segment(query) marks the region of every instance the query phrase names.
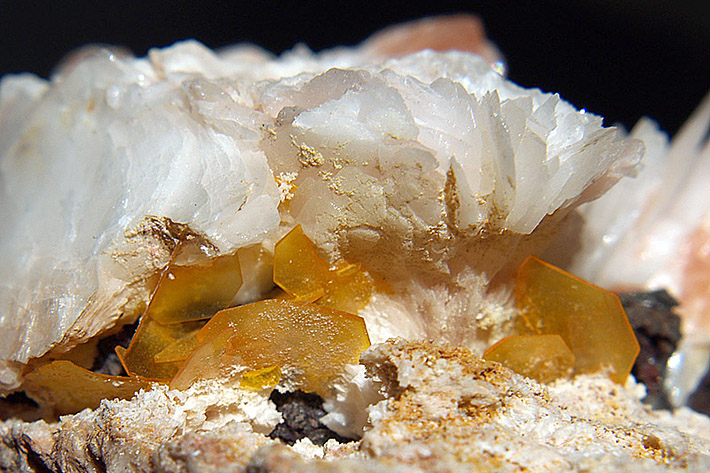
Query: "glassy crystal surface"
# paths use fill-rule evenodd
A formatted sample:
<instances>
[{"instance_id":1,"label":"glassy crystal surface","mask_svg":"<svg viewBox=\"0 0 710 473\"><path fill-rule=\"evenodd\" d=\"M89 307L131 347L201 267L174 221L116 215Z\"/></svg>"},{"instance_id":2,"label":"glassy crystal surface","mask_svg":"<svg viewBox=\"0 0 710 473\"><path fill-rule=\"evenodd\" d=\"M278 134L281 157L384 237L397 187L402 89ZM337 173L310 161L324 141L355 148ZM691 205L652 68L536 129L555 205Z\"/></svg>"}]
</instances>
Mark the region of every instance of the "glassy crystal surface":
<instances>
[{"instance_id":1,"label":"glassy crystal surface","mask_svg":"<svg viewBox=\"0 0 710 473\"><path fill-rule=\"evenodd\" d=\"M181 345L200 328L204 325L204 321L219 310L227 307L241 285L242 279L237 254L208 258L198 252L189 251L189 245L176 249L173 260L164 271L134 337L125 353L117 352L127 372L131 375L137 375L152 379L167 381L173 377L180 367L178 361L186 359L188 353L195 345ZM175 263L186 261L193 264L185 265Z\"/></svg>"},{"instance_id":2,"label":"glassy crystal surface","mask_svg":"<svg viewBox=\"0 0 710 473\"><path fill-rule=\"evenodd\" d=\"M343 263L333 268L329 267L324 260L317 255L315 247L298 225L276 244L274 256L274 282L297 300L317 303L355 314L369 302L374 286L372 278L361 269L359 265Z\"/></svg>"},{"instance_id":3,"label":"glassy crystal surface","mask_svg":"<svg viewBox=\"0 0 710 473\"><path fill-rule=\"evenodd\" d=\"M265 368L249 371L242 374L240 385L241 389L252 390L260 390L267 387L273 387L281 380L281 370L277 365Z\"/></svg>"},{"instance_id":4,"label":"glassy crystal surface","mask_svg":"<svg viewBox=\"0 0 710 473\"><path fill-rule=\"evenodd\" d=\"M483 356L485 359L498 362L525 376L535 379L543 384L559 378L569 376L572 372L575 360L575 356L559 335L520 335L506 337L487 349Z\"/></svg>"},{"instance_id":5,"label":"glassy crystal surface","mask_svg":"<svg viewBox=\"0 0 710 473\"><path fill-rule=\"evenodd\" d=\"M196 336L202 345L190 356L171 383L171 387L184 388L197 379L210 377L209 373L220 368L234 365L247 367L254 370L277 366L283 371L290 369L303 390L310 391L319 391L347 364L357 363L360 355L370 344L364 321L361 317L317 304L306 304L272 299L224 310L215 315Z\"/></svg>"},{"instance_id":6,"label":"glassy crystal surface","mask_svg":"<svg viewBox=\"0 0 710 473\"><path fill-rule=\"evenodd\" d=\"M41 367L27 375L28 389L30 393L37 392L40 398L48 396L46 403L54 406L55 413L59 415L77 412L85 408L94 408L98 407L102 399L130 399L137 390L150 388L150 383L145 380L133 377L103 375L92 372L66 360L57 360Z\"/></svg>"},{"instance_id":7,"label":"glassy crystal surface","mask_svg":"<svg viewBox=\"0 0 710 473\"><path fill-rule=\"evenodd\" d=\"M325 288L330 278L328 265L316 253L315 246L304 234L299 224L276 244L274 252L274 282L296 299L311 302L323 296L325 292Z\"/></svg>"},{"instance_id":8,"label":"glassy crystal surface","mask_svg":"<svg viewBox=\"0 0 710 473\"><path fill-rule=\"evenodd\" d=\"M533 257L529 257L519 268L514 290L517 307L521 310L529 330L536 334L557 334L562 338L575 356L574 372L578 374L595 372L609 368L609 375L615 382L624 383L639 352L639 344L619 299L615 294L595 286L573 275Z\"/></svg>"}]
</instances>

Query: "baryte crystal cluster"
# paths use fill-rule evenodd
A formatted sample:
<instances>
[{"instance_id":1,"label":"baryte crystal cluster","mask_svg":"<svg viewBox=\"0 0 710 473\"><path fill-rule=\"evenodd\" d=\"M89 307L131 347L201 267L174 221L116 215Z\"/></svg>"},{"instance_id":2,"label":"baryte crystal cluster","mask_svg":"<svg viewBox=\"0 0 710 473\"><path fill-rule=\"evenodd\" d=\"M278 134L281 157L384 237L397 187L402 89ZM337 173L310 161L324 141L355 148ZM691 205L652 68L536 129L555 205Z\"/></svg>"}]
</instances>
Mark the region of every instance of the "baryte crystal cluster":
<instances>
[{"instance_id":1,"label":"baryte crystal cluster","mask_svg":"<svg viewBox=\"0 0 710 473\"><path fill-rule=\"evenodd\" d=\"M520 302L536 291L517 291L518 307L513 304L514 272L526 257L547 247L578 206L599 197L625 175L635 173L645 145L553 95L523 88L503 79L495 51L472 33L487 59L463 51L409 51L410 42L389 43L377 35L359 47L314 53L301 48L276 58L250 45L216 53L191 40L137 58L104 48L69 59L49 82L30 75L6 76L0 87L0 395L24 390L42 405L54 403L55 413L83 411L54 423L8 421L0 424L0 464L30 470L37 459L52 470L90 469L100 461L108 471L208 471L224 464L237 471L328 467L306 457L343 458L338 468L424 470L503 464L541 471L568 463L587 468L585 448L596 435L595 456L613 466L641 457L640 463L703 469L708 463L707 418L684 413L666 418L643 412L632 380L626 388L589 372L608 368L603 356L587 356L559 316L539 319ZM325 397L323 423L345 437L363 437L357 447L328 442L322 449L304 440L283 451L264 435L281 420L267 396L276 388L316 391ZM141 318L130 345L115 350L130 377L98 376L85 369L96 356L96 341ZM544 368L515 367L529 338L502 338L519 332L521 311L534 326ZM518 343L497 360L548 383L575 370L576 379L559 379L548 387L476 356L500 339ZM618 347L624 359L611 362L614 381L623 384L637 345L630 335ZM567 405L578 391L599 409ZM585 303L608 296L584 285ZM425 22L397 34L420 34L432 25ZM622 311L607 327L629 328ZM530 286L558 279L542 273ZM474 27L460 18L443 26ZM84 389L75 396L68 376ZM392 337L433 342L386 341ZM472 438L485 454L469 449ZM543 418L547 431L532 429ZM598 393L614 392L608 403Z\"/></svg>"},{"instance_id":2,"label":"baryte crystal cluster","mask_svg":"<svg viewBox=\"0 0 710 473\"><path fill-rule=\"evenodd\" d=\"M134 59L103 50L62 70L50 82L24 75L4 78L0 103L3 187L1 359L4 391L18 388L22 367L36 358L67 349L135 316L147 299L150 277L167 262L177 238L176 225L185 225L221 254L273 240L283 227L299 223L329 262L343 257L382 277L392 288L364 311L375 342L393 335L424 336L475 346L474 322L486 284L514 257L516 247L535 241L533 230L546 218L559 216L605 189L641 157L640 143L623 139L616 130L601 128L601 118L577 111L557 96L511 85L477 56L458 52L440 53L426 51L380 64L359 64L357 54L315 56L305 51L276 59L254 57L251 48L218 55L192 41ZM259 298L271 288L255 283L250 297Z\"/></svg>"}]
</instances>

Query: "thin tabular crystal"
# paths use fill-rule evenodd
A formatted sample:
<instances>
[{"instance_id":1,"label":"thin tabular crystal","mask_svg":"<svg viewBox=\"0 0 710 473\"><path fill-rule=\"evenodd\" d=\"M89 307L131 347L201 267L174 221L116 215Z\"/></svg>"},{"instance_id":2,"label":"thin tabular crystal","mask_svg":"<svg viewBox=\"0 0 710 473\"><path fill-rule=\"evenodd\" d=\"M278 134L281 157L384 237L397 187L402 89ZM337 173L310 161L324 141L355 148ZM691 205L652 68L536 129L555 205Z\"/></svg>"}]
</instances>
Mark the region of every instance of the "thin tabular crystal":
<instances>
[{"instance_id":1,"label":"thin tabular crystal","mask_svg":"<svg viewBox=\"0 0 710 473\"><path fill-rule=\"evenodd\" d=\"M566 377L571 374L575 361L575 357L560 336L556 335L526 335L510 336L501 340L488 349L484 354L485 359L499 362L518 373L535 379L542 383L550 382L562 377Z\"/></svg>"},{"instance_id":2,"label":"thin tabular crystal","mask_svg":"<svg viewBox=\"0 0 710 473\"><path fill-rule=\"evenodd\" d=\"M253 370L279 366L282 372L291 370L303 390L321 392L345 364L357 363L360 355L370 344L364 320L360 317L320 305L288 302L273 299L221 311L198 333L197 339L203 342L184 364L171 383L172 387L183 389L198 379L217 377L221 370L234 366L243 366Z\"/></svg>"},{"instance_id":3,"label":"thin tabular crystal","mask_svg":"<svg viewBox=\"0 0 710 473\"><path fill-rule=\"evenodd\" d=\"M515 285L516 306L520 309L532 334L559 334L575 356L574 372L578 374L609 370L609 377L620 384L624 383L639 352L639 345L618 296L530 256L519 269Z\"/></svg>"}]
</instances>

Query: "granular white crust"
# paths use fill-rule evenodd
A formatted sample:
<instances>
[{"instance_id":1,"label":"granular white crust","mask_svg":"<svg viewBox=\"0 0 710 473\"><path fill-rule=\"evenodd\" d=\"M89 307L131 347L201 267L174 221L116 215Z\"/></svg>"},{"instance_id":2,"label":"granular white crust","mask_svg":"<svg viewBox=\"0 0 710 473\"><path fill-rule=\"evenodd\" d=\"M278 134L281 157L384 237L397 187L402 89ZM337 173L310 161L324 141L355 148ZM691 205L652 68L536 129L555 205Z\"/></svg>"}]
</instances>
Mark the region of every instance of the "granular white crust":
<instances>
[{"instance_id":1,"label":"granular white crust","mask_svg":"<svg viewBox=\"0 0 710 473\"><path fill-rule=\"evenodd\" d=\"M367 379L380 386L380 401L368 407L369 421L361 441L343 445L331 440L322 449L305 440L290 448L263 435L280 419L266 398L268 393L246 393L235 387L210 382L183 393L157 387L128 401L104 401L98 409L63 417L58 423L7 421L0 425L0 467L10 471L42 471L40 464L54 471L89 472L247 472L316 471L360 472L371 471L522 471L537 472L564 471L670 471L705 472L710 466L710 418L684 410L676 412L652 411L640 402L644 389L630 378L625 387L615 384L602 374L581 376L546 386L514 373L498 364L479 359L464 349L438 346L429 342L391 341L371 347L362 357Z\"/></svg>"}]
</instances>

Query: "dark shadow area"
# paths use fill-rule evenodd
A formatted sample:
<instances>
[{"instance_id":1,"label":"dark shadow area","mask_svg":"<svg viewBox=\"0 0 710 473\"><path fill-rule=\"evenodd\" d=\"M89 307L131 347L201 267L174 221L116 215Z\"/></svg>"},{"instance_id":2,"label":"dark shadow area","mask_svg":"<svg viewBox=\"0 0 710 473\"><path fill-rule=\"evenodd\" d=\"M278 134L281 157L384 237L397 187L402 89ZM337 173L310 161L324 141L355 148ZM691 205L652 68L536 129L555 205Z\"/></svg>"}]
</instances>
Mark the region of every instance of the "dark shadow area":
<instances>
[{"instance_id":1,"label":"dark shadow area","mask_svg":"<svg viewBox=\"0 0 710 473\"><path fill-rule=\"evenodd\" d=\"M680 328L680 317L672 311L679 304L664 290L649 292L639 292L619 294L620 298L640 345L640 352L632 369L632 373L636 379L647 386L647 396L642 401L656 409L670 409L671 405L663 386L666 370L667 361L675 350L681 337Z\"/></svg>"}]
</instances>

